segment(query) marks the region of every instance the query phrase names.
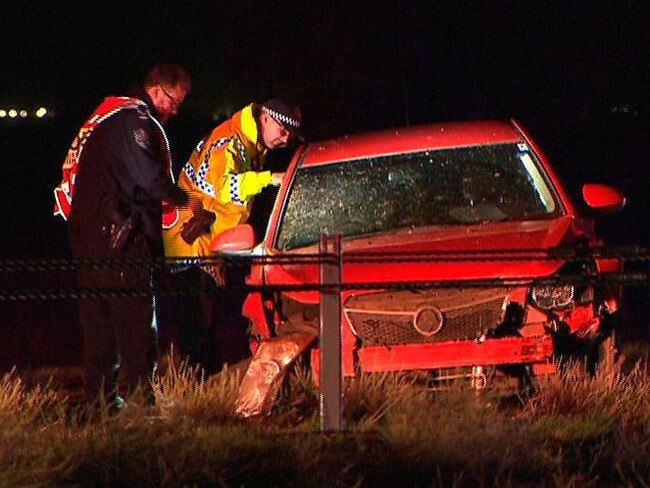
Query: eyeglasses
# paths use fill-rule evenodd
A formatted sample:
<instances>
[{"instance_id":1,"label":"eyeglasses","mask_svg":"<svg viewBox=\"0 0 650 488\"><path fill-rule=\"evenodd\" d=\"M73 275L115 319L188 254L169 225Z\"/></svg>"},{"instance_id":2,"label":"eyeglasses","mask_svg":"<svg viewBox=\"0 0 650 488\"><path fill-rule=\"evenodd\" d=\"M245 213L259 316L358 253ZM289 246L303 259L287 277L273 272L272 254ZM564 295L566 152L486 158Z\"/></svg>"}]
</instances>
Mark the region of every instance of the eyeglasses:
<instances>
[{"instance_id":1,"label":"eyeglasses","mask_svg":"<svg viewBox=\"0 0 650 488\"><path fill-rule=\"evenodd\" d=\"M161 84L160 87L164 94L168 97L172 104L174 109L178 110L182 102L177 101Z\"/></svg>"},{"instance_id":2,"label":"eyeglasses","mask_svg":"<svg viewBox=\"0 0 650 488\"><path fill-rule=\"evenodd\" d=\"M281 123L269 114L267 114L270 119L274 122L279 129L280 138L281 137L291 137L291 132Z\"/></svg>"}]
</instances>

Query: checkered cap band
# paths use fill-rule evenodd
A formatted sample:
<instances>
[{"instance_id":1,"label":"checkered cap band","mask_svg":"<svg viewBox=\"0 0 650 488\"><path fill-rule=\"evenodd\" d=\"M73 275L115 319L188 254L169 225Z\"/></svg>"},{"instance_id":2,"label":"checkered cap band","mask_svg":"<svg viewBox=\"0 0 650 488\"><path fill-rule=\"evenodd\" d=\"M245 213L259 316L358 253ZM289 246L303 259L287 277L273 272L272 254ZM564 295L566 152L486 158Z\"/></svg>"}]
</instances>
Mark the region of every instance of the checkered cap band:
<instances>
[{"instance_id":1,"label":"checkered cap band","mask_svg":"<svg viewBox=\"0 0 650 488\"><path fill-rule=\"evenodd\" d=\"M281 113L274 110L265 106L262 106L261 111L266 113L286 127L287 126L295 130L299 129L300 123L296 119Z\"/></svg>"}]
</instances>

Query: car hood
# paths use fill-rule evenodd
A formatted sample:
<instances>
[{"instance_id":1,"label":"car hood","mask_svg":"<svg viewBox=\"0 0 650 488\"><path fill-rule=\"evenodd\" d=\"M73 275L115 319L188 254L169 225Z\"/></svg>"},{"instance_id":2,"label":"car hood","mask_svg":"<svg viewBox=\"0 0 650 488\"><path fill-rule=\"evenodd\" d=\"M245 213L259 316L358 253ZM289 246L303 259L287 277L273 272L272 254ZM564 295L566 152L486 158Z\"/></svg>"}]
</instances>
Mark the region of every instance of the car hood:
<instances>
[{"instance_id":1,"label":"car hood","mask_svg":"<svg viewBox=\"0 0 650 488\"><path fill-rule=\"evenodd\" d=\"M548 276L556 271L565 261L561 258L549 256L548 252L552 249L572 245L580 234L576 228L574 216L566 215L555 219L494 223L479 225L446 227L435 227L400 231L355 239L345 238L342 243L343 268L342 273L344 283L375 283L399 281L463 280L488 279L517 279ZM265 276L267 283L303 283L314 284L319 282L319 266L315 264L296 264L288 262L284 265L266 265ZM315 245L274 255L299 256L318 253L318 247Z\"/></svg>"}]
</instances>

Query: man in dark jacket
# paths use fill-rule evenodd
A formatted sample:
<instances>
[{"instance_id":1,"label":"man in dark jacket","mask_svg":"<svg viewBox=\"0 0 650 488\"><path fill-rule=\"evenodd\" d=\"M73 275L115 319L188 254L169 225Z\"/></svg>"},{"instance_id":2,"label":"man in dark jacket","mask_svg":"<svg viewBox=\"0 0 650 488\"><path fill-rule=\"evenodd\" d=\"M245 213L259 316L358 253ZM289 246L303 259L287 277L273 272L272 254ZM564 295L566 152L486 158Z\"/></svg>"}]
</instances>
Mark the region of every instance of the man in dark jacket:
<instances>
[{"instance_id":1,"label":"man in dark jacket","mask_svg":"<svg viewBox=\"0 0 650 488\"><path fill-rule=\"evenodd\" d=\"M118 385L125 395L140 386L146 389L155 363L154 303L152 289L152 263L161 262L164 256L162 242L162 202L184 206L200 204L174 185L168 141L162 126L176 113L190 89L191 79L184 69L176 65L157 65L148 74L142 86L130 97L108 97L89 118L72 144L63 167L64 178L61 185L55 189L55 213L69 220L69 236L72 253L79 262L78 281L83 293L79 301L80 319L84 335L84 357L86 394L93 400L102 390L107 400L112 398L119 402Z\"/></svg>"}]
</instances>

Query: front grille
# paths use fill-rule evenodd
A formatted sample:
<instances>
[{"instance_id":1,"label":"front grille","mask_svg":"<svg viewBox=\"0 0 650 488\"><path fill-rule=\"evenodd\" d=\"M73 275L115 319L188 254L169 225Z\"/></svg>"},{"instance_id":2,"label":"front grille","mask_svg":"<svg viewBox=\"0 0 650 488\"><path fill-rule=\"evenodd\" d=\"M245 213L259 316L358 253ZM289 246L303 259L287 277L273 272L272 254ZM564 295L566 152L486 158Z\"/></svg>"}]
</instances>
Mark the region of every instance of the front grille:
<instances>
[{"instance_id":1,"label":"front grille","mask_svg":"<svg viewBox=\"0 0 650 488\"><path fill-rule=\"evenodd\" d=\"M345 303L344 308L346 315L356 334L362 341L364 346L438 342L454 340L474 339L487 329L498 325L502 318L507 296L510 290L501 287L497 288L437 289L414 291L404 290L375 293L354 296ZM436 322L436 317L441 317L442 325ZM415 323L415 317L419 313L420 319Z\"/></svg>"}]
</instances>

